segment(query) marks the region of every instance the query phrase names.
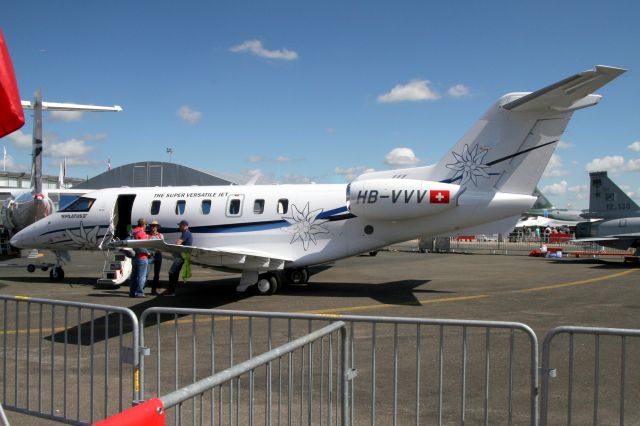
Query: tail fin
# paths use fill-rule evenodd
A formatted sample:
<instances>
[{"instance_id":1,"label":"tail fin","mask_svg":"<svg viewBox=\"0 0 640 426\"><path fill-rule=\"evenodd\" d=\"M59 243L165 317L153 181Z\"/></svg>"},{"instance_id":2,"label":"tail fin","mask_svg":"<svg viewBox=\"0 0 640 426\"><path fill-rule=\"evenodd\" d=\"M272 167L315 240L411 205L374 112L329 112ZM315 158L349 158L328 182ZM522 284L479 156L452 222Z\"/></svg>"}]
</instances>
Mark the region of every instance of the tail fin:
<instances>
[{"instance_id":1,"label":"tail fin","mask_svg":"<svg viewBox=\"0 0 640 426\"><path fill-rule=\"evenodd\" d=\"M589 211L588 216L594 218L609 219L634 215L640 213L640 207L621 189L607 176L607 171L595 172L590 173L590 192Z\"/></svg>"},{"instance_id":2,"label":"tail fin","mask_svg":"<svg viewBox=\"0 0 640 426\"><path fill-rule=\"evenodd\" d=\"M551 209L553 208L553 204L548 200L540 190L536 187L534 190L533 195L537 197L536 201L532 207L532 209Z\"/></svg>"},{"instance_id":3,"label":"tail fin","mask_svg":"<svg viewBox=\"0 0 640 426\"><path fill-rule=\"evenodd\" d=\"M498 191L527 195L531 195L550 159L574 111L597 104L602 96L590 94L626 71L623 69L605 66L597 66L594 70L579 73L532 93L511 93L503 96L495 103L440 162L431 166L366 173L359 176L356 180L387 178L399 178L427 180L458 184L462 187L459 195L467 191L490 193Z\"/></svg>"},{"instance_id":4,"label":"tail fin","mask_svg":"<svg viewBox=\"0 0 640 426\"><path fill-rule=\"evenodd\" d=\"M531 93L511 93L504 96L486 112L476 124L434 168L431 179L451 183L457 183L469 190L481 192L499 191L530 195L541 177L574 111L597 104L602 96L590 94L623 73L623 69L597 65L595 70L583 72Z\"/></svg>"}]
</instances>

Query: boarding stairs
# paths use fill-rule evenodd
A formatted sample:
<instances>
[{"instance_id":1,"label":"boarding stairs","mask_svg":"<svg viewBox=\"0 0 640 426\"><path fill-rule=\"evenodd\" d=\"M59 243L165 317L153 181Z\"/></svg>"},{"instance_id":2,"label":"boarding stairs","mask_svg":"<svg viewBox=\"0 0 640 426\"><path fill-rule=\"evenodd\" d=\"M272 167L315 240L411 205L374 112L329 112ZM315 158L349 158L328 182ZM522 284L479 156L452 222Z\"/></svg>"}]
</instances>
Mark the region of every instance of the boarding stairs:
<instances>
[{"instance_id":1,"label":"boarding stairs","mask_svg":"<svg viewBox=\"0 0 640 426\"><path fill-rule=\"evenodd\" d=\"M10 245L10 236L7 230L0 226L0 256L9 256L17 254L17 250Z\"/></svg>"},{"instance_id":2,"label":"boarding stairs","mask_svg":"<svg viewBox=\"0 0 640 426\"><path fill-rule=\"evenodd\" d=\"M131 273L132 266L131 259L120 251L113 252L109 252L105 260L101 277L97 281L97 287L108 287L110 288L119 286L128 279Z\"/></svg>"}]
</instances>

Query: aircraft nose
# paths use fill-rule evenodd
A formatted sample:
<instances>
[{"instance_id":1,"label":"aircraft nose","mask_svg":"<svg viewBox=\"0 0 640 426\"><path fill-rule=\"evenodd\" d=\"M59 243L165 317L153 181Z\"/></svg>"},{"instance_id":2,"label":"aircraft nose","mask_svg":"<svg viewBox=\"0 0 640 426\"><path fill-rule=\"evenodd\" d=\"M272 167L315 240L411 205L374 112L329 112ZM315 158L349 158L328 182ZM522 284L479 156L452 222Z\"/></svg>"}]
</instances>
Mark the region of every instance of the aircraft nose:
<instances>
[{"instance_id":1,"label":"aircraft nose","mask_svg":"<svg viewBox=\"0 0 640 426\"><path fill-rule=\"evenodd\" d=\"M29 244L27 243L32 240L34 240L28 236L25 232L27 230L23 230L21 231L20 231L16 234L10 239L10 244L15 247L20 248L28 248Z\"/></svg>"},{"instance_id":2,"label":"aircraft nose","mask_svg":"<svg viewBox=\"0 0 640 426\"><path fill-rule=\"evenodd\" d=\"M22 237L18 234L20 234L20 231L17 235L16 233L12 238L11 236L10 243L11 245L18 248L22 248L21 244L22 242Z\"/></svg>"}]
</instances>

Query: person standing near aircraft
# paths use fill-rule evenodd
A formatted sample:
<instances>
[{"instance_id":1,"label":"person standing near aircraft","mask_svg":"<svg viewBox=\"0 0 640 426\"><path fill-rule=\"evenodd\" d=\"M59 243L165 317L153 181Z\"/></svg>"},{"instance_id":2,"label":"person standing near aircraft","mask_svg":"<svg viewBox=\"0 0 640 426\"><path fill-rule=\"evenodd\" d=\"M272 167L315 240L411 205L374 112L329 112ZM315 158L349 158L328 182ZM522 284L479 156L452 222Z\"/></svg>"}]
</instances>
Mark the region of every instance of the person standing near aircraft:
<instances>
[{"instance_id":1,"label":"person standing near aircraft","mask_svg":"<svg viewBox=\"0 0 640 426\"><path fill-rule=\"evenodd\" d=\"M148 263L148 259L150 254L149 250L142 248L134 248L135 256L132 262L132 269L129 287L129 297L144 297L144 287L146 282ZM148 240L149 236L145 230L147 222L143 217L137 220L138 226L132 230L131 239L138 240Z\"/></svg>"},{"instance_id":2,"label":"person standing near aircraft","mask_svg":"<svg viewBox=\"0 0 640 426\"><path fill-rule=\"evenodd\" d=\"M181 270L185 262L184 253L176 253L174 256L173 263L169 271L169 282L168 289L162 293L165 296L175 296L175 292ZM181 234L176 243L176 245L191 246L193 245L193 239L192 234L189 230L189 224L187 220L183 220L178 223Z\"/></svg>"},{"instance_id":3,"label":"person standing near aircraft","mask_svg":"<svg viewBox=\"0 0 640 426\"><path fill-rule=\"evenodd\" d=\"M151 260L153 264L153 277L151 287L151 295L158 295L157 290L159 283L159 277L162 264L162 252L159 250L155 250L154 254ZM160 231L160 225L158 221L153 220L150 225L151 233L150 231L149 239L164 239L163 235Z\"/></svg>"}]
</instances>

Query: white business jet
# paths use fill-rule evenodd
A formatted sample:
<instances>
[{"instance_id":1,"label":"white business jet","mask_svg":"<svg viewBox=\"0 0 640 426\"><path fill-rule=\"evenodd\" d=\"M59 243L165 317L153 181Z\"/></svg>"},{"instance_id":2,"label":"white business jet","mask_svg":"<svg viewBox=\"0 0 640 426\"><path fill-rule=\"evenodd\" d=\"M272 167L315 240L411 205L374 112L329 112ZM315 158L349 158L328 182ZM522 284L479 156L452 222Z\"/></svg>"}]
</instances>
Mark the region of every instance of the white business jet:
<instances>
[{"instance_id":1,"label":"white business jet","mask_svg":"<svg viewBox=\"0 0 640 426\"><path fill-rule=\"evenodd\" d=\"M93 250L119 246L156 248L166 252L189 252L192 263L232 272L241 272L239 292L255 284L258 294L272 294L286 281L300 283L309 280L308 267L344 258L424 235L438 235L481 226L503 229L514 226L521 214L537 200L531 195L575 110L595 105L602 97L591 93L626 71L618 68L598 66L531 93L510 93L501 97L457 144L436 165L362 174L349 184L330 184L173 187L159 188L111 188L88 193L66 208L30 226L13 237L11 243L19 247L75 250ZM166 240L125 241L130 224L140 217L160 221ZM195 246L186 247L171 244L178 236L177 222L188 219Z\"/></svg>"}]
</instances>

